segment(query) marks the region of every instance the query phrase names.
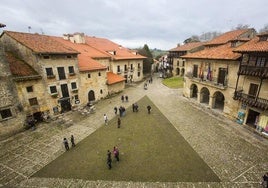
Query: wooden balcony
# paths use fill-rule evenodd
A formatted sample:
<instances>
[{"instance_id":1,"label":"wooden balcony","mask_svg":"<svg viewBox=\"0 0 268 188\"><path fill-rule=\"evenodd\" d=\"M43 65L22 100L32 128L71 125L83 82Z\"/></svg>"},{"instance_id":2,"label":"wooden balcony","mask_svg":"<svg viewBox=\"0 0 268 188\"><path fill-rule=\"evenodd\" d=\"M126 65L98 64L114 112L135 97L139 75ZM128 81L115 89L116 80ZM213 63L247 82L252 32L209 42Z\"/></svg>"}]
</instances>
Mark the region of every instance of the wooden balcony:
<instances>
[{"instance_id":1,"label":"wooden balcony","mask_svg":"<svg viewBox=\"0 0 268 188\"><path fill-rule=\"evenodd\" d=\"M241 65L239 71L238 70L238 75L245 75L257 77L264 78L264 79L268 79L268 67L261 67L253 66Z\"/></svg>"},{"instance_id":2,"label":"wooden balcony","mask_svg":"<svg viewBox=\"0 0 268 188\"><path fill-rule=\"evenodd\" d=\"M251 107L260 108L258 109L267 110L268 108L268 101L267 99L259 98L243 93L241 92L243 91L236 91L233 98L235 99L233 100L238 100L246 104Z\"/></svg>"}]
</instances>

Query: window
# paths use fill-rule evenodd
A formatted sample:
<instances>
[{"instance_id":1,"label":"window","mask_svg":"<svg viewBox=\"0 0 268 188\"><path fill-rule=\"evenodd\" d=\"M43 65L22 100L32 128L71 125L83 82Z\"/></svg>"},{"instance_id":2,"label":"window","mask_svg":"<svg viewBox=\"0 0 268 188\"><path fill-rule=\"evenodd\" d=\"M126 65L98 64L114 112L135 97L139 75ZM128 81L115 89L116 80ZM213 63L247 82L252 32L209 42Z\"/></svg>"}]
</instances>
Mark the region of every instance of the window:
<instances>
[{"instance_id":1,"label":"window","mask_svg":"<svg viewBox=\"0 0 268 188\"><path fill-rule=\"evenodd\" d=\"M68 68L69 70L69 74L74 74L74 67L73 66L69 66Z\"/></svg>"},{"instance_id":2,"label":"window","mask_svg":"<svg viewBox=\"0 0 268 188\"><path fill-rule=\"evenodd\" d=\"M29 102L31 106L38 105L38 102L36 97L34 98L29 99Z\"/></svg>"},{"instance_id":3,"label":"window","mask_svg":"<svg viewBox=\"0 0 268 188\"><path fill-rule=\"evenodd\" d=\"M133 64L131 64L130 67L131 70L133 70Z\"/></svg>"},{"instance_id":4,"label":"window","mask_svg":"<svg viewBox=\"0 0 268 188\"><path fill-rule=\"evenodd\" d=\"M120 73L120 66L118 64L117 69L117 73Z\"/></svg>"},{"instance_id":5,"label":"window","mask_svg":"<svg viewBox=\"0 0 268 188\"><path fill-rule=\"evenodd\" d=\"M197 78L198 76L198 65L194 65L193 72L193 77Z\"/></svg>"},{"instance_id":6,"label":"window","mask_svg":"<svg viewBox=\"0 0 268 188\"><path fill-rule=\"evenodd\" d=\"M98 76L101 76L101 72L100 73L99 71Z\"/></svg>"},{"instance_id":7,"label":"window","mask_svg":"<svg viewBox=\"0 0 268 188\"><path fill-rule=\"evenodd\" d=\"M249 64L247 65L251 66L255 66L255 65L257 58L256 56L250 56L249 60Z\"/></svg>"},{"instance_id":8,"label":"window","mask_svg":"<svg viewBox=\"0 0 268 188\"><path fill-rule=\"evenodd\" d=\"M257 62L256 66L263 67L264 67L266 59L265 57L259 57L257 58Z\"/></svg>"},{"instance_id":9,"label":"window","mask_svg":"<svg viewBox=\"0 0 268 188\"><path fill-rule=\"evenodd\" d=\"M100 93L101 94L103 94L103 90L101 88Z\"/></svg>"},{"instance_id":10,"label":"window","mask_svg":"<svg viewBox=\"0 0 268 188\"><path fill-rule=\"evenodd\" d=\"M242 61L242 65L247 65L247 64L249 60L249 55L247 54L243 54Z\"/></svg>"},{"instance_id":11,"label":"window","mask_svg":"<svg viewBox=\"0 0 268 188\"><path fill-rule=\"evenodd\" d=\"M12 114L10 109L2 109L4 110L0 110L0 114L2 118L2 119L6 119L7 118L12 117Z\"/></svg>"},{"instance_id":12,"label":"window","mask_svg":"<svg viewBox=\"0 0 268 188\"><path fill-rule=\"evenodd\" d=\"M251 83L249 89L248 95L251 97L254 97L255 98L257 94L258 89L258 85L256 84Z\"/></svg>"},{"instance_id":13,"label":"window","mask_svg":"<svg viewBox=\"0 0 268 188\"><path fill-rule=\"evenodd\" d=\"M127 72L127 65L124 65L124 71Z\"/></svg>"},{"instance_id":14,"label":"window","mask_svg":"<svg viewBox=\"0 0 268 188\"><path fill-rule=\"evenodd\" d=\"M218 83L219 84L226 85L225 82L226 77L227 73L227 69L225 68L219 68Z\"/></svg>"},{"instance_id":15,"label":"window","mask_svg":"<svg viewBox=\"0 0 268 188\"><path fill-rule=\"evenodd\" d=\"M80 100L79 99L78 95L74 95L74 99L76 100Z\"/></svg>"},{"instance_id":16,"label":"window","mask_svg":"<svg viewBox=\"0 0 268 188\"><path fill-rule=\"evenodd\" d=\"M138 72L137 76L140 77L140 72Z\"/></svg>"},{"instance_id":17,"label":"window","mask_svg":"<svg viewBox=\"0 0 268 188\"><path fill-rule=\"evenodd\" d=\"M72 82L71 84L71 88L74 90L78 88L77 87L76 82Z\"/></svg>"},{"instance_id":18,"label":"window","mask_svg":"<svg viewBox=\"0 0 268 188\"><path fill-rule=\"evenodd\" d=\"M68 58L72 58L72 56L70 55L65 56Z\"/></svg>"},{"instance_id":19,"label":"window","mask_svg":"<svg viewBox=\"0 0 268 188\"><path fill-rule=\"evenodd\" d=\"M91 76L89 72L88 74L88 78L91 78Z\"/></svg>"},{"instance_id":20,"label":"window","mask_svg":"<svg viewBox=\"0 0 268 188\"><path fill-rule=\"evenodd\" d=\"M30 93L28 92L33 92L33 86L29 86L27 87L26 88L27 92Z\"/></svg>"},{"instance_id":21,"label":"window","mask_svg":"<svg viewBox=\"0 0 268 188\"><path fill-rule=\"evenodd\" d=\"M138 63L138 68L140 68L140 63Z\"/></svg>"},{"instance_id":22,"label":"window","mask_svg":"<svg viewBox=\"0 0 268 188\"><path fill-rule=\"evenodd\" d=\"M51 57L47 55L44 55L43 58L45 59L49 59Z\"/></svg>"},{"instance_id":23,"label":"window","mask_svg":"<svg viewBox=\"0 0 268 188\"><path fill-rule=\"evenodd\" d=\"M67 79L66 78L64 67L57 67L59 78L59 80Z\"/></svg>"},{"instance_id":24,"label":"window","mask_svg":"<svg viewBox=\"0 0 268 188\"><path fill-rule=\"evenodd\" d=\"M50 86L50 92L51 94L56 93L57 93L57 89L56 86Z\"/></svg>"},{"instance_id":25,"label":"window","mask_svg":"<svg viewBox=\"0 0 268 188\"><path fill-rule=\"evenodd\" d=\"M51 68L46 68L46 72L47 76L54 76L53 71L53 69Z\"/></svg>"}]
</instances>

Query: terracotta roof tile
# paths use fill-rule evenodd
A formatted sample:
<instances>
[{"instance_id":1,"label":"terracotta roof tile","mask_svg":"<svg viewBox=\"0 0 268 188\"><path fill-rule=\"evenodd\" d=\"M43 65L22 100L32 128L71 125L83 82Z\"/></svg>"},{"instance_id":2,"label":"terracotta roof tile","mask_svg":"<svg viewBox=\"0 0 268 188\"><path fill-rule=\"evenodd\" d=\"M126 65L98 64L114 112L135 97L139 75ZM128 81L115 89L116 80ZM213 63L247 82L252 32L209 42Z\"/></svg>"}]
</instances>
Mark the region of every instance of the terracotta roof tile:
<instances>
[{"instance_id":1,"label":"terracotta roof tile","mask_svg":"<svg viewBox=\"0 0 268 188\"><path fill-rule=\"evenodd\" d=\"M115 74L111 72L107 72L107 79L108 85L110 85L121 82L125 81L125 78L119 75Z\"/></svg>"},{"instance_id":2,"label":"terracotta roof tile","mask_svg":"<svg viewBox=\"0 0 268 188\"><path fill-rule=\"evenodd\" d=\"M40 75L28 64L22 60L19 59L15 57L12 53L8 52L6 52L6 59L9 64L10 70L12 74L15 78L18 77L40 77Z\"/></svg>"},{"instance_id":3,"label":"terracotta roof tile","mask_svg":"<svg viewBox=\"0 0 268 188\"><path fill-rule=\"evenodd\" d=\"M80 71L84 71L101 70L106 69L108 68L97 61L92 58L111 58L108 55L86 44L73 43L73 42L64 39L59 37L53 37L53 39L63 44L80 52L80 54L78 54L78 63L79 69Z\"/></svg>"},{"instance_id":4,"label":"terracotta roof tile","mask_svg":"<svg viewBox=\"0 0 268 188\"><path fill-rule=\"evenodd\" d=\"M217 47L212 48L208 48L194 53L190 53L186 55L182 56L182 58L186 58L203 59L214 59L231 60L237 60L240 56L241 58L241 54L233 52L234 48L231 47L231 43L226 43L228 44L221 45Z\"/></svg>"},{"instance_id":5,"label":"terracotta roof tile","mask_svg":"<svg viewBox=\"0 0 268 188\"><path fill-rule=\"evenodd\" d=\"M138 54L133 53L128 49L121 46L107 39L94 37L86 36L85 35L86 43L89 45L95 47L95 48L104 52L116 60L131 59L144 59L147 58ZM115 54L112 54L112 52L115 52Z\"/></svg>"},{"instance_id":6,"label":"terracotta roof tile","mask_svg":"<svg viewBox=\"0 0 268 188\"><path fill-rule=\"evenodd\" d=\"M255 37L255 38L244 44L238 47L233 51L238 52L268 52L268 43L267 39L266 41L261 41L260 42L259 37Z\"/></svg>"},{"instance_id":7,"label":"terracotta roof tile","mask_svg":"<svg viewBox=\"0 0 268 188\"><path fill-rule=\"evenodd\" d=\"M188 51L203 45L203 43L201 42L190 42L192 43L183 44L185 45L178 46L175 48L168 50L171 51Z\"/></svg>"},{"instance_id":8,"label":"terracotta roof tile","mask_svg":"<svg viewBox=\"0 0 268 188\"><path fill-rule=\"evenodd\" d=\"M241 37L244 38L243 34L248 32L249 31L253 29L239 29L241 30L236 30L227 32L205 43L204 45L215 45L224 44L230 41Z\"/></svg>"},{"instance_id":9,"label":"terracotta roof tile","mask_svg":"<svg viewBox=\"0 0 268 188\"><path fill-rule=\"evenodd\" d=\"M24 33L9 31L4 31L2 35L5 34L6 34L18 41L20 43L26 46L32 50L36 53L51 54L77 54L79 53L75 50L66 46L65 46L58 42L52 39L50 36L37 34Z\"/></svg>"}]
</instances>

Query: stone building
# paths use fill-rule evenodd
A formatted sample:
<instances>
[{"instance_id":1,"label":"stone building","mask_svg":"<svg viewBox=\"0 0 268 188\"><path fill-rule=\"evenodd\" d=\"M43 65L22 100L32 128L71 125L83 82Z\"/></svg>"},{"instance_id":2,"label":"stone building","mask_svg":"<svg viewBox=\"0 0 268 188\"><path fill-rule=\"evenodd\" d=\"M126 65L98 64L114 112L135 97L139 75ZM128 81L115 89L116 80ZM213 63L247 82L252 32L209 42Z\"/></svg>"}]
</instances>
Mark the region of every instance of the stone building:
<instances>
[{"instance_id":1,"label":"stone building","mask_svg":"<svg viewBox=\"0 0 268 188\"><path fill-rule=\"evenodd\" d=\"M143 60L147 58L145 57L140 55L136 52L135 51L131 51L128 49L109 40L102 38L86 36L86 44L87 44L99 50L108 55L109 55L110 59L109 63L107 66L109 71L115 74L117 74L124 77L126 83L137 82L142 80L143 78Z\"/></svg>"},{"instance_id":2,"label":"stone building","mask_svg":"<svg viewBox=\"0 0 268 188\"><path fill-rule=\"evenodd\" d=\"M239 46L248 41L255 36L255 29L245 29L241 30L237 30L228 32L211 40L205 44L205 49L200 51L181 56L186 59L185 78L185 84L183 93L185 97L195 99L197 103L202 103L208 107L222 112L226 116L233 119L237 117L238 102L233 99L233 95L235 91L237 76L241 54L232 51Z\"/></svg>"},{"instance_id":3,"label":"stone building","mask_svg":"<svg viewBox=\"0 0 268 188\"><path fill-rule=\"evenodd\" d=\"M185 70L185 60L180 57L189 53L193 53L204 49L203 43L201 42L191 42L183 45L179 45L175 48L169 50L168 59L168 63L169 61L172 66L172 71L173 75L184 76Z\"/></svg>"},{"instance_id":4,"label":"stone building","mask_svg":"<svg viewBox=\"0 0 268 188\"><path fill-rule=\"evenodd\" d=\"M242 58L239 64L238 73L236 80L234 96L233 96L236 101L238 101L238 122L242 124L248 125L254 128L258 131L268 136L268 33L258 34L255 38L243 45L235 49L234 51L242 54Z\"/></svg>"}]
</instances>

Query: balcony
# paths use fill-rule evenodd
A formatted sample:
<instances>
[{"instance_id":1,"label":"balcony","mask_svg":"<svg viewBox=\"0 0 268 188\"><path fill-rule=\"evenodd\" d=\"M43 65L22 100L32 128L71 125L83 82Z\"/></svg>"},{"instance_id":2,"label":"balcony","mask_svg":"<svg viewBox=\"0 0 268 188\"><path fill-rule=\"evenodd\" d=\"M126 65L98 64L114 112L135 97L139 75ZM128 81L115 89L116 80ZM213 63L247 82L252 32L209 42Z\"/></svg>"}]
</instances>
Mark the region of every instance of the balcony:
<instances>
[{"instance_id":1,"label":"balcony","mask_svg":"<svg viewBox=\"0 0 268 188\"><path fill-rule=\"evenodd\" d=\"M55 75L51 74L53 75L47 75L48 80L49 79L51 79L55 78Z\"/></svg>"},{"instance_id":2,"label":"balcony","mask_svg":"<svg viewBox=\"0 0 268 188\"><path fill-rule=\"evenodd\" d=\"M238 73L240 75L246 75L250 76L259 77L266 79L268 79L268 67L261 67L253 66L241 65L239 70Z\"/></svg>"},{"instance_id":3,"label":"balcony","mask_svg":"<svg viewBox=\"0 0 268 188\"><path fill-rule=\"evenodd\" d=\"M192 82L199 84L201 84L207 86L216 88L222 90L226 90L228 86L228 83L226 79L224 82L225 83L218 83L218 77L213 77L210 79L208 79L205 77L202 79L198 77L193 76L193 74L188 72L188 73L185 74L185 77L189 78Z\"/></svg>"},{"instance_id":4,"label":"balcony","mask_svg":"<svg viewBox=\"0 0 268 188\"><path fill-rule=\"evenodd\" d=\"M243 93L241 92L243 91L236 91L234 94L234 100L238 100L248 105L249 106L257 108L264 110L267 110L268 108L268 101L267 99L257 98L253 96Z\"/></svg>"}]
</instances>

